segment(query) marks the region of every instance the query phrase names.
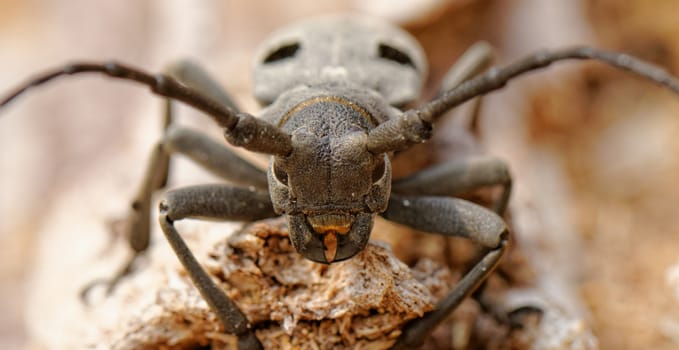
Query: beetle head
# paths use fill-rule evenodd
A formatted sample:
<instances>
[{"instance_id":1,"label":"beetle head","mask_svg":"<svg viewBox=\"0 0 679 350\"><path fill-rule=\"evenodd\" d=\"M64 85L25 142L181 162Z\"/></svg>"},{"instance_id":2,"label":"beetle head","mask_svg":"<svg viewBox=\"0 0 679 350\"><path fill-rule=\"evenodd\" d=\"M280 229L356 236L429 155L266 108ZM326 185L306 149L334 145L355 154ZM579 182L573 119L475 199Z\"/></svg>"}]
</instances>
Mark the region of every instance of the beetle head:
<instances>
[{"instance_id":1,"label":"beetle head","mask_svg":"<svg viewBox=\"0 0 679 350\"><path fill-rule=\"evenodd\" d=\"M293 150L290 155L283 157L273 157L268 170L270 195L276 212L287 215L292 243L299 253L316 262L327 263L348 259L363 249L368 242L375 215L386 210L391 187L391 173L389 159L385 154L374 154L368 151L366 144L367 135L365 118L341 101L317 101L297 112L287 125L291 132Z\"/></svg>"}]
</instances>

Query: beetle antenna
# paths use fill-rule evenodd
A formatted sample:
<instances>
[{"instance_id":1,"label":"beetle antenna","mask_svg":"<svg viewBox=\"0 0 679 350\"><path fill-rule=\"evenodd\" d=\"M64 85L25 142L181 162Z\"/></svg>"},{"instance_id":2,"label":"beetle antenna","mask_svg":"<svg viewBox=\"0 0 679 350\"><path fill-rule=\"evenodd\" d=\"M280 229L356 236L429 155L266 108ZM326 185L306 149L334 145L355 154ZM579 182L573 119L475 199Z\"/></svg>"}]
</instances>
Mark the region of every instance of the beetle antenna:
<instances>
[{"instance_id":1,"label":"beetle antenna","mask_svg":"<svg viewBox=\"0 0 679 350\"><path fill-rule=\"evenodd\" d=\"M0 108L4 107L30 89L44 84L60 77L84 73L100 73L113 78L137 82L149 87L154 94L181 101L190 105L210 115L220 126L231 130L238 120L236 112L202 95L198 92L179 83L172 77L162 74L153 75L136 68L114 62L99 63L77 62L40 74L17 88L0 102Z\"/></svg>"},{"instance_id":2,"label":"beetle antenna","mask_svg":"<svg viewBox=\"0 0 679 350\"><path fill-rule=\"evenodd\" d=\"M669 89L679 96L679 81L663 68L626 54L603 51L588 47L575 47L567 49L554 51L546 51L531 55L503 68L492 68L485 72L464 82L423 106L406 111L399 117L384 123L371 131L368 138L368 149L374 153L382 153L404 149L416 143L424 142L430 137L432 124L448 111L475 97L483 95L502 88L511 80L526 73L544 68L555 62L566 60L596 60L616 68L627 71L654 82Z\"/></svg>"},{"instance_id":3,"label":"beetle antenna","mask_svg":"<svg viewBox=\"0 0 679 350\"><path fill-rule=\"evenodd\" d=\"M654 82L671 90L679 95L679 81L664 69L658 66L626 54L604 51L588 47L574 47L556 51L546 51L533 54L503 68L492 68L486 72L461 84L445 93L440 97L416 109L422 119L429 122L434 122L447 111L473 98L502 88L511 80L526 73L544 68L556 62L566 60L596 60L616 68L627 71Z\"/></svg>"},{"instance_id":4,"label":"beetle antenna","mask_svg":"<svg viewBox=\"0 0 679 350\"><path fill-rule=\"evenodd\" d=\"M59 77L84 73L100 73L112 78L136 82L148 86L154 94L183 102L207 114L219 125L224 128L229 141L235 145L252 151L276 155L288 155L292 149L289 135L270 124L245 113L239 113L190 87L183 85L169 75L161 74L149 74L142 70L115 62L96 63L84 62L76 62L41 74L20 86L0 100L0 108L4 107L31 88L42 85ZM252 135L265 135L269 138L265 140Z\"/></svg>"}]
</instances>

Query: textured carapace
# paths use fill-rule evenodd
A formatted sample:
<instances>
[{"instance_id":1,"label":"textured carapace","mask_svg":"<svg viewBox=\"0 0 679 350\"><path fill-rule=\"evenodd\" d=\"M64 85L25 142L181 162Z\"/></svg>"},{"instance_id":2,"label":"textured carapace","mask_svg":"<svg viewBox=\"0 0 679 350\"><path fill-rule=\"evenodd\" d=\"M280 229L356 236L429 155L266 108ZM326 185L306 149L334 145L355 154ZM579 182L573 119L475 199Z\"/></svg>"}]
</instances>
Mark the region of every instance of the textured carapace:
<instances>
[{"instance_id":1,"label":"textured carapace","mask_svg":"<svg viewBox=\"0 0 679 350\"><path fill-rule=\"evenodd\" d=\"M426 59L422 49L414 38L400 28L374 18L354 15L330 15L298 22L275 32L261 45L255 60L254 77L254 95L262 105L268 105L285 92L300 85L332 81L345 81L377 91L390 105L403 106L418 99L427 70Z\"/></svg>"}]
</instances>

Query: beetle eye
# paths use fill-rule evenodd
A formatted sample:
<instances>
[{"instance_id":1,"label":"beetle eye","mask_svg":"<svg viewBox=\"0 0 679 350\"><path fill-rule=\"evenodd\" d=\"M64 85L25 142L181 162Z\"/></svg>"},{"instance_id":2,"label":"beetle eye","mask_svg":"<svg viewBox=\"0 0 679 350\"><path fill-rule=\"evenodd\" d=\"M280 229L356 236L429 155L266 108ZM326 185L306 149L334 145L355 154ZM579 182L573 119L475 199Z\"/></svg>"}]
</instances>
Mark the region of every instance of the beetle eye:
<instances>
[{"instance_id":1,"label":"beetle eye","mask_svg":"<svg viewBox=\"0 0 679 350\"><path fill-rule=\"evenodd\" d=\"M275 50L267 55L263 62L264 64L271 63L275 62L294 57L299 49L301 45L296 42L290 44L284 45Z\"/></svg>"},{"instance_id":2,"label":"beetle eye","mask_svg":"<svg viewBox=\"0 0 679 350\"><path fill-rule=\"evenodd\" d=\"M274 163L273 168L273 173L277 180L281 182L283 184L287 186L288 184L288 175L278 164Z\"/></svg>"},{"instance_id":3,"label":"beetle eye","mask_svg":"<svg viewBox=\"0 0 679 350\"><path fill-rule=\"evenodd\" d=\"M386 44L380 43L378 49L378 54L380 58L388 60L404 65L411 66L412 68L416 68L411 58L404 52L392 46Z\"/></svg>"},{"instance_id":4,"label":"beetle eye","mask_svg":"<svg viewBox=\"0 0 679 350\"><path fill-rule=\"evenodd\" d=\"M377 182L378 181L384 176L385 172L385 162L381 159L379 162L373 170L372 175L372 179L373 183Z\"/></svg>"}]
</instances>

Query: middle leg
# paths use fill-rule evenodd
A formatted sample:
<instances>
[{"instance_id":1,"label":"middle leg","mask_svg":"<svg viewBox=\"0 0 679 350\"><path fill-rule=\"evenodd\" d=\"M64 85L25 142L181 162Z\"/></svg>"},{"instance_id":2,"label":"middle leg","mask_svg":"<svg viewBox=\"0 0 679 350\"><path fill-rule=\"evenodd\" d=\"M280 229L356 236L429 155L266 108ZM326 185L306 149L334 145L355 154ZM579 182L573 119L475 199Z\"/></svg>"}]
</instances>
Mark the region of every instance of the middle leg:
<instances>
[{"instance_id":1,"label":"middle leg","mask_svg":"<svg viewBox=\"0 0 679 350\"><path fill-rule=\"evenodd\" d=\"M148 248L150 240L152 196L157 191L165 187L168 180L170 157L177 153L183 154L207 170L220 177L239 185L252 186L258 189L267 189L266 173L237 155L224 145L214 141L202 133L174 125L173 103L166 99L164 109L163 136L154 146L146 166L145 173L136 193L131 202L130 209L124 220L124 235L131 249L131 255L121 268L110 278L93 281L82 289L80 298L86 301L89 293L94 287L103 284L106 288L106 293L110 295L121 279L130 274L136 261ZM238 108L228 94L198 65L190 61L179 61L166 68L165 72L183 84L191 87L212 98L216 101L235 110Z\"/></svg>"},{"instance_id":2,"label":"middle leg","mask_svg":"<svg viewBox=\"0 0 679 350\"><path fill-rule=\"evenodd\" d=\"M466 192L489 186L501 186L502 192L493 202L491 209L500 216L504 216L511 193L512 180L506 163L498 158L487 156L471 156L457 159L428 168L409 176L394 180L392 187L393 192L402 195L417 195L450 196L460 195Z\"/></svg>"}]
</instances>

